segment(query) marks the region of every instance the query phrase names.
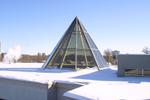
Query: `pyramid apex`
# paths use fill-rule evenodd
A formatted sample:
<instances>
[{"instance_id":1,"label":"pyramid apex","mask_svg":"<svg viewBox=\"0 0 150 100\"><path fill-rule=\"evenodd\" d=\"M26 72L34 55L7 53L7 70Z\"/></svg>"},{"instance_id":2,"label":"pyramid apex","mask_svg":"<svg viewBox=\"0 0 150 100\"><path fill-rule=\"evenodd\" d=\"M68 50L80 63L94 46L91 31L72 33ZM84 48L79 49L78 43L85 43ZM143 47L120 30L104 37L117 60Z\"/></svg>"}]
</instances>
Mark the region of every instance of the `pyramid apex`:
<instances>
[{"instance_id":1,"label":"pyramid apex","mask_svg":"<svg viewBox=\"0 0 150 100\"><path fill-rule=\"evenodd\" d=\"M78 18L78 16L74 17L77 18Z\"/></svg>"},{"instance_id":2,"label":"pyramid apex","mask_svg":"<svg viewBox=\"0 0 150 100\"><path fill-rule=\"evenodd\" d=\"M76 15L75 20L79 20L79 17L77 16Z\"/></svg>"}]
</instances>

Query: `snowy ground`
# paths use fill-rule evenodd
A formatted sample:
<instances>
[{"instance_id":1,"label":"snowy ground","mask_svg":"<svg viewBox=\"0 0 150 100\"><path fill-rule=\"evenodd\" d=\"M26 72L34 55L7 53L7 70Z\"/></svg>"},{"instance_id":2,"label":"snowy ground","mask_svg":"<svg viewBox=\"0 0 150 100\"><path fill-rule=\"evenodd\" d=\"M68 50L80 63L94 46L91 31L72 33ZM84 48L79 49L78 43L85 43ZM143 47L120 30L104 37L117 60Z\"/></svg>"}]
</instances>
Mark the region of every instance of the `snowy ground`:
<instances>
[{"instance_id":1,"label":"snowy ground","mask_svg":"<svg viewBox=\"0 0 150 100\"><path fill-rule=\"evenodd\" d=\"M150 99L150 91L149 93L150 87L150 77L117 77L117 67L113 66L108 68L104 68L99 71L95 69L87 69L79 71L60 70L58 69L43 69L41 68L43 64L41 63L24 63L8 64L0 63L0 77L12 78L22 80L33 81L45 83L46 82L51 82L55 81L60 82L77 82L82 84L86 84L85 86L69 91L65 93L65 96L77 98L75 99L96 99L109 100L128 99L133 100Z\"/></svg>"},{"instance_id":2,"label":"snowy ground","mask_svg":"<svg viewBox=\"0 0 150 100\"><path fill-rule=\"evenodd\" d=\"M96 69L88 70L90 69L78 71L65 70L55 69L43 69L42 67L43 63L18 63L10 64L0 63L0 77L4 77L18 79L32 81L42 82L55 81L68 81L68 80L73 78L74 80L78 80L78 78L76 77L81 76L87 74L93 73L93 72L97 71Z\"/></svg>"}]
</instances>

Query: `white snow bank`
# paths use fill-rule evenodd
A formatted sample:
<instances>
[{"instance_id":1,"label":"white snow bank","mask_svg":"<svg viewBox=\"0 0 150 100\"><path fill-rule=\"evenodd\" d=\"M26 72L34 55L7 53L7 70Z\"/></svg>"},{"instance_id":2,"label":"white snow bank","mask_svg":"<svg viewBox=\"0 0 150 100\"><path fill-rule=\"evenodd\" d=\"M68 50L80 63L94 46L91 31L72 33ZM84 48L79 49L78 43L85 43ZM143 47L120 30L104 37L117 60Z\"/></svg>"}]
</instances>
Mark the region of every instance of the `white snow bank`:
<instances>
[{"instance_id":1,"label":"white snow bank","mask_svg":"<svg viewBox=\"0 0 150 100\"><path fill-rule=\"evenodd\" d=\"M64 80L63 81L70 79L72 77L77 77L82 75L91 73L97 71L96 69L91 70L89 69L78 71L67 70L53 69L43 69L42 66L44 64L40 63L20 63L8 64L0 63L0 77L2 77L16 79L31 81L42 82L42 83L45 82L60 80Z\"/></svg>"},{"instance_id":2,"label":"white snow bank","mask_svg":"<svg viewBox=\"0 0 150 100\"><path fill-rule=\"evenodd\" d=\"M64 95L68 97L80 100L149 100L150 98L150 91L149 93L150 88L150 84L103 84L100 83L96 84L91 84L81 87L78 88L70 91L66 92Z\"/></svg>"},{"instance_id":3,"label":"white snow bank","mask_svg":"<svg viewBox=\"0 0 150 100\"><path fill-rule=\"evenodd\" d=\"M4 63L0 63L0 68L41 68L43 64L44 63L10 63L12 64Z\"/></svg>"}]
</instances>

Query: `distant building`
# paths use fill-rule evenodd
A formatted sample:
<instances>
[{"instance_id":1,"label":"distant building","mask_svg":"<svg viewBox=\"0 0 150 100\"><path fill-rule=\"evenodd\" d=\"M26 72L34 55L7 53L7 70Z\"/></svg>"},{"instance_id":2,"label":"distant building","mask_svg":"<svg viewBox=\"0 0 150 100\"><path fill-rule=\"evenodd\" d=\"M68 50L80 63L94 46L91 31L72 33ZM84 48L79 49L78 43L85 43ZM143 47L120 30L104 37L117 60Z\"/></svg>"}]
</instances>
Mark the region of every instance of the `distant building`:
<instances>
[{"instance_id":1,"label":"distant building","mask_svg":"<svg viewBox=\"0 0 150 100\"><path fill-rule=\"evenodd\" d=\"M117 50L113 50L115 51L112 51L113 60L113 64L117 65L118 63L117 57L120 53L121 52Z\"/></svg>"},{"instance_id":2,"label":"distant building","mask_svg":"<svg viewBox=\"0 0 150 100\"><path fill-rule=\"evenodd\" d=\"M112 50L112 55L116 57L120 54L120 51L116 50L114 50L113 52Z\"/></svg>"},{"instance_id":3,"label":"distant building","mask_svg":"<svg viewBox=\"0 0 150 100\"><path fill-rule=\"evenodd\" d=\"M118 55L118 76L131 76L129 75L134 76L148 76L146 75L150 76L150 55L131 54L127 54L125 55Z\"/></svg>"}]
</instances>

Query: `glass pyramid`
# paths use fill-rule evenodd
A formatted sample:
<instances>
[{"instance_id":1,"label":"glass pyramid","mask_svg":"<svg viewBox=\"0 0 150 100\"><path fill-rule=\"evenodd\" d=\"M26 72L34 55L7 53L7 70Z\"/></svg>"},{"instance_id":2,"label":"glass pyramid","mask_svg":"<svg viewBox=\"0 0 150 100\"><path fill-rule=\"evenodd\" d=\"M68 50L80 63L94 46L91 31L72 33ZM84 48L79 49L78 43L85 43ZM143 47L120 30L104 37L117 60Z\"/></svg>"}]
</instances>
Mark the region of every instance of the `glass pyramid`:
<instances>
[{"instance_id":1,"label":"glass pyramid","mask_svg":"<svg viewBox=\"0 0 150 100\"><path fill-rule=\"evenodd\" d=\"M73 21L70 26L67 30L64 35L58 43L57 45L51 54L46 62L43 66L45 68L57 67L60 68L71 68L76 70L78 69L82 69L92 67L96 67L98 68L107 66L107 64L103 57L99 51L95 44L89 35L86 30L77 17L76 17Z\"/></svg>"}]
</instances>

